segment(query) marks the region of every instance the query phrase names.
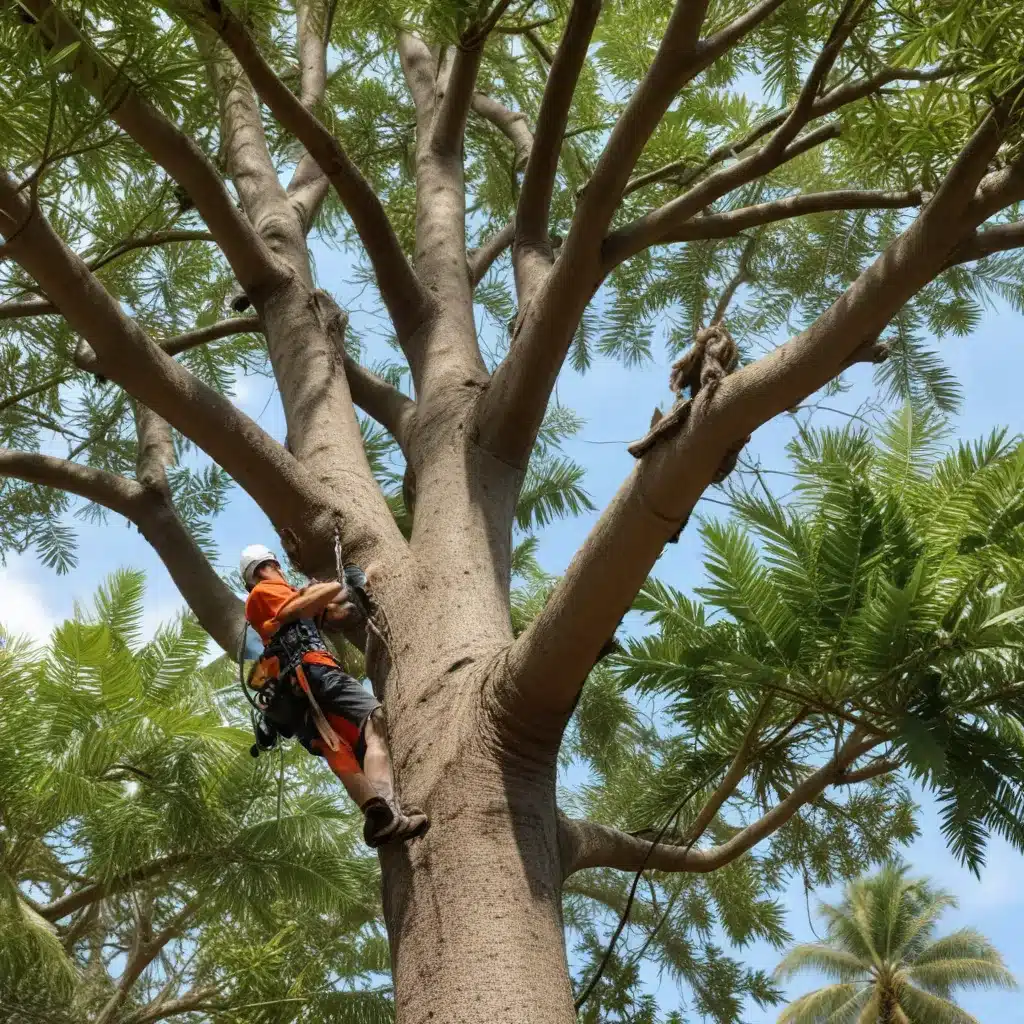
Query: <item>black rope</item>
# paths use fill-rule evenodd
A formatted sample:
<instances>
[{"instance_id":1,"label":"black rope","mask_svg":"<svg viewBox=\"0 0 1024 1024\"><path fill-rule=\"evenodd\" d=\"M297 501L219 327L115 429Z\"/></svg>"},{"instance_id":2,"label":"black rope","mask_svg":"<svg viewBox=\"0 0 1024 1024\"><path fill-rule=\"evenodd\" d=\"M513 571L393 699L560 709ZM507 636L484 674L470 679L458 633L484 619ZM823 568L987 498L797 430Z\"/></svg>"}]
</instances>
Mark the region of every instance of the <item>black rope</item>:
<instances>
[{"instance_id":1,"label":"black rope","mask_svg":"<svg viewBox=\"0 0 1024 1024\"><path fill-rule=\"evenodd\" d=\"M626 927L639 884L649 859L671 825L677 819L691 799L714 779L719 773L720 769L716 769L693 787L668 817L652 842L634 878L625 907L596 972L581 995L575 1002L575 1009L577 1013L592 994L608 966L618 940ZM698 837L695 836L688 845L685 852L690 852Z\"/></svg>"}]
</instances>

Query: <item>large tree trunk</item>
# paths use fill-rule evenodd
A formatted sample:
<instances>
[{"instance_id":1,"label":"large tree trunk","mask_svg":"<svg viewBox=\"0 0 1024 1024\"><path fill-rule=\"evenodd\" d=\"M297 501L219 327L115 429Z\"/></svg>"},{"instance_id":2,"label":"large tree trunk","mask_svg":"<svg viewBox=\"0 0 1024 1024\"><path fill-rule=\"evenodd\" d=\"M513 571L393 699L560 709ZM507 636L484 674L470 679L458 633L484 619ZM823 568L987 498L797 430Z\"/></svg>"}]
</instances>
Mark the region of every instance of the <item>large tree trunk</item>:
<instances>
[{"instance_id":1,"label":"large tree trunk","mask_svg":"<svg viewBox=\"0 0 1024 1024\"><path fill-rule=\"evenodd\" d=\"M494 1024L563 1024L575 1019L565 951L560 897L562 868L559 854L555 798L556 757L526 742L516 743L496 728L476 702L484 677L467 666L466 670L416 681L412 686L429 705L429 693L443 693L433 714L422 717L401 714L391 736L403 799L429 804L434 826L423 841L386 850L382 859L384 908L391 944L398 1024ZM402 689L411 684L401 676Z\"/></svg>"}]
</instances>

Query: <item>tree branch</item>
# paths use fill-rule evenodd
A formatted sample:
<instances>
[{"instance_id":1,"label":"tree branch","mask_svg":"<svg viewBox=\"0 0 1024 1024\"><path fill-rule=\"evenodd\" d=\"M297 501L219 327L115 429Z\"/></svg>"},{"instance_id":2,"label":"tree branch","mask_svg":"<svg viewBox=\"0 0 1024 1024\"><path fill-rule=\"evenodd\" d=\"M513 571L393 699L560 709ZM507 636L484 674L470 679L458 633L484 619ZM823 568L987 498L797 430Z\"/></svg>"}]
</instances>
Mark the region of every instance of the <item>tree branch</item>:
<instances>
[{"instance_id":1,"label":"tree branch","mask_svg":"<svg viewBox=\"0 0 1024 1024\"><path fill-rule=\"evenodd\" d=\"M111 473L59 458L38 453L6 449L0 449L0 476L17 478L36 485L67 491L108 508L129 519L133 518L143 493L142 485Z\"/></svg>"},{"instance_id":2,"label":"tree branch","mask_svg":"<svg viewBox=\"0 0 1024 1024\"><path fill-rule=\"evenodd\" d=\"M623 190L625 196L641 188L678 176L680 187L686 187L714 166L729 158L734 158L782 125L792 113L794 108L790 107L767 118L738 140L724 144L713 150L703 162L695 167L690 160L679 160L631 179ZM922 71L911 69L887 68L872 76L838 86L815 100L807 118L807 124L876 92L895 81L930 82L956 74L954 68L940 68Z\"/></svg>"},{"instance_id":3,"label":"tree branch","mask_svg":"<svg viewBox=\"0 0 1024 1024\"><path fill-rule=\"evenodd\" d=\"M330 26L327 21L329 14L333 15L335 8L332 3L329 8L325 0L296 0L297 30L297 44L300 67L300 101L306 109L311 111L324 99L327 77L327 55Z\"/></svg>"},{"instance_id":4,"label":"tree branch","mask_svg":"<svg viewBox=\"0 0 1024 1024\"><path fill-rule=\"evenodd\" d=\"M298 54L301 70L300 103L312 113L322 101L326 92L327 70L327 57L331 27L337 4L332 0L296 0ZM308 231L330 187L330 182L315 160L308 152L303 152L287 188L287 192Z\"/></svg>"},{"instance_id":5,"label":"tree branch","mask_svg":"<svg viewBox=\"0 0 1024 1024\"><path fill-rule=\"evenodd\" d=\"M697 842L723 806L739 785L745 774L759 734L760 725L764 715L764 707L758 713L745 734L743 740L721 782L701 809L683 838L682 845L691 846Z\"/></svg>"},{"instance_id":6,"label":"tree branch","mask_svg":"<svg viewBox=\"0 0 1024 1024\"><path fill-rule=\"evenodd\" d=\"M204 0L210 23L233 53L261 98L282 125L299 140L325 173L351 217L374 268L379 289L401 342L407 343L429 314L431 301L407 261L381 202L369 184L349 158L339 142L281 81L259 51L245 28L232 13L217 0Z\"/></svg>"},{"instance_id":7,"label":"tree branch","mask_svg":"<svg viewBox=\"0 0 1024 1024\"><path fill-rule=\"evenodd\" d=\"M181 334L161 339L154 339L157 345L170 356L174 356L204 344L231 336L246 333L261 332L261 322L259 316L245 316L228 318Z\"/></svg>"},{"instance_id":8,"label":"tree branch","mask_svg":"<svg viewBox=\"0 0 1024 1024\"><path fill-rule=\"evenodd\" d=\"M483 51L484 38L456 47L452 60L435 92L435 115L430 137L430 149L440 156L461 160L466 123L470 107L473 102L475 86Z\"/></svg>"},{"instance_id":9,"label":"tree branch","mask_svg":"<svg viewBox=\"0 0 1024 1024\"><path fill-rule=\"evenodd\" d=\"M140 478L138 482L67 460L36 453L0 449L0 477L14 477L31 483L72 493L107 508L133 522L159 556L177 587L202 626L228 654L236 654L238 637L244 620L242 603L219 577L174 509L160 461L168 456L169 436L143 428L143 437L140 441ZM150 410L144 410L143 415L162 423ZM156 486L151 488L145 485L152 480Z\"/></svg>"},{"instance_id":10,"label":"tree branch","mask_svg":"<svg viewBox=\"0 0 1024 1024\"><path fill-rule=\"evenodd\" d=\"M135 402L134 408L137 442L136 479L148 490L156 492L170 499L170 490L167 471L176 462L172 433L168 423L142 404Z\"/></svg>"},{"instance_id":11,"label":"tree branch","mask_svg":"<svg viewBox=\"0 0 1024 1024\"><path fill-rule=\"evenodd\" d=\"M328 311L328 331L339 355L343 360L345 372L353 402L390 432L405 456L409 458L416 403L387 381L360 364L349 355L345 345L345 334L348 323L348 316L327 292L318 291L318 297Z\"/></svg>"},{"instance_id":12,"label":"tree branch","mask_svg":"<svg viewBox=\"0 0 1024 1024\"><path fill-rule=\"evenodd\" d=\"M682 88L773 13L784 0L763 0L718 33L702 41L698 38L707 8L706 0L678 0L659 48L648 71L631 98L613 130L578 206L566 244L566 252L569 257L575 256L577 246L592 243L603 234L610 222L637 159L674 99Z\"/></svg>"},{"instance_id":13,"label":"tree branch","mask_svg":"<svg viewBox=\"0 0 1024 1024\"><path fill-rule=\"evenodd\" d=\"M893 192L851 189L789 196L778 200L724 212L694 217L674 228L665 228L658 241L662 243L733 237L747 229L818 213L845 210L876 209L895 209L919 207L926 201L926 195L919 189L902 192ZM616 238L626 238L623 233Z\"/></svg>"},{"instance_id":14,"label":"tree branch","mask_svg":"<svg viewBox=\"0 0 1024 1024\"><path fill-rule=\"evenodd\" d=\"M782 151L773 151L767 146L733 165L711 174L681 196L646 214L608 235L602 246L602 273L606 274L624 260L650 246L676 240L691 223L696 223L697 215L718 199L737 188L767 174L800 155L838 136L839 124L826 124L803 135Z\"/></svg>"},{"instance_id":15,"label":"tree branch","mask_svg":"<svg viewBox=\"0 0 1024 1024\"><path fill-rule=\"evenodd\" d=\"M92 1024L111 1024L128 998L135 983L170 941L181 934L185 926L194 915L199 905L199 900L193 900L185 905L158 934L147 941L137 934L117 987L108 1000L93 1020Z\"/></svg>"},{"instance_id":16,"label":"tree branch","mask_svg":"<svg viewBox=\"0 0 1024 1024\"><path fill-rule=\"evenodd\" d=\"M737 270L724 289L710 321L711 325L720 324L724 320L730 304L739 288L750 279L749 265L759 240L756 234L748 239L741 253Z\"/></svg>"},{"instance_id":17,"label":"tree branch","mask_svg":"<svg viewBox=\"0 0 1024 1024\"><path fill-rule=\"evenodd\" d=\"M271 250L283 256L299 275L308 277L308 260L304 251L296 252L291 232L281 223L281 208L293 209L271 158L260 112L252 87L232 53L214 36L212 40L197 32L197 45L205 57L211 83L219 104L222 144L228 170L246 215Z\"/></svg>"},{"instance_id":18,"label":"tree branch","mask_svg":"<svg viewBox=\"0 0 1024 1024\"><path fill-rule=\"evenodd\" d=\"M417 113L418 131L424 135L433 116L435 68L434 60L427 45L415 34L400 30L397 40L401 64L404 76Z\"/></svg>"},{"instance_id":19,"label":"tree branch","mask_svg":"<svg viewBox=\"0 0 1024 1024\"><path fill-rule=\"evenodd\" d=\"M290 455L227 399L205 385L153 343L55 233L39 208L31 205L7 174L0 172L0 225L7 238L7 250L38 283L66 318L69 326L87 340L95 355L97 369L200 446L237 481L278 525L307 523L316 487Z\"/></svg>"},{"instance_id":20,"label":"tree branch","mask_svg":"<svg viewBox=\"0 0 1024 1024\"><path fill-rule=\"evenodd\" d=\"M515 230L515 223L511 222L503 228L485 240L479 248L472 250L468 253L468 263L470 284L473 289L478 285L495 261L513 242Z\"/></svg>"},{"instance_id":21,"label":"tree branch","mask_svg":"<svg viewBox=\"0 0 1024 1024\"><path fill-rule=\"evenodd\" d=\"M560 818L560 825L565 835L562 846L570 852L566 875L593 866L635 871L643 867L660 871L706 873L717 870L734 861L764 839L776 832L804 807L816 800L829 786L840 782L848 765L856 758L855 750L864 738L860 736L851 736L837 756L809 775L782 801L757 820L741 829L732 838L721 844L707 849L690 849L688 843L676 845L658 844L652 849L652 842L594 822Z\"/></svg>"},{"instance_id":22,"label":"tree branch","mask_svg":"<svg viewBox=\"0 0 1024 1024\"><path fill-rule=\"evenodd\" d=\"M984 258L997 252L1024 247L1024 221L996 225L981 232L976 232L954 250L947 263L947 267Z\"/></svg>"},{"instance_id":23,"label":"tree branch","mask_svg":"<svg viewBox=\"0 0 1024 1024\"><path fill-rule=\"evenodd\" d=\"M550 736L555 723L564 723L603 643L630 605L666 541L678 530L731 451L763 423L800 402L842 371L866 339L876 339L894 314L945 267L950 252L996 209L1013 201L1024 188L1024 171L1014 168L984 177L1008 126L1015 94L1010 94L989 114L962 151L936 193L913 222L814 324L757 362L740 369L694 399L688 417L640 459L553 590L543 610L512 647L503 679L516 682L499 683L497 697L513 716L536 721L541 734Z\"/></svg>"},{"instance_id":24,"label":"tree branch","mask_svg":"<svg viewBox=\"0 0 1024 1024\"><path fill-rule=\"evenodd\" d=\"M138 883L159 877L187 863L194 855L186 853L177 853L155 859L105 882L92 883L40 908L40 915L50 922L56 922L108 896L116 894Z\"/></svg>"},{"instance_id":25,"label":"tree branch","mask_svg":"<svg viewBox=\"0 0 1024 1024\"><path fill-rule=\"evenodd\" d=\"M195 989L176 999L162 1001L139 1009L125 1018L123 1024L154 1024L158 1021L182 1014L207 1009L220 991L219 985L211 985Z\"/></svg>"},{"instance_id":26,"label":"tree branch","mask_svg":"<svg viewBox=\"0 0 1024 1024\"><path fill-rule=\"evenodd\" d=\"M209 231L177 230L154 231L146 235L123 240L101 255L93 258L85 264L89 270L96 271L120 258L130 252L143 248L149 248L171 243L193 241L216 241ZM20 300L0 304L0 320L14 319L37 315L45 315L58 312L52 304L44 299Z\"/></svg>"},{"instance_id":27,"label":"tree branch","mask_svg":"<svg viewBox=\"0 0 1024 1024\"><path fill-rule=\"evenodd\" d=\"M0 401L0 414L28 399L44 393L54 387L58 387L71 381L73 374L57 374L40 383L24 389Z\"/></svg>"},{"instance_id":28,"label":"tree branch","mask_svg":"<svg viewBox=\"0 0 1024 1024\"><path fill-rule=\"evenodd\" d=\"M509 352L493 376L490 388L477 407L477 429L480 447L511 465L525 467L549 398L583 312L602 279L602 241L637 159L680 89L776 10L784 0L763 0L720 32L701 43L699 36L708 0L678 0L653 62L613 128L593 174L581 196L560 256L528 308L522 311Z\"/></svg>"},{"instance_id":29,"label":"tree branch","mask_svg":"<svg viewBox=\"0 0 1024 1024\"><path fill-rule=\"evenodd\" d=\"M283 271L252 225L234 203L219 173L199 147L138 93L132 84L91 45L51 0L19 0L21 8L34 18L37 29L51 49L57 52L77 43L77 47L64 63L66 67L109 113L112 120L144 149L190 196L224 254L244 291L256 302L275 287Z\"/></svg>"},{"instance_id":30,"label":"tree branch","mask_svg":"<svg viewBox=\"0 0 1024 1024\"><path fill-rule=\"evenodd\" d=\"M534 137L528 126L526 115L509 109L491 97L479 92L474 92L472 100L473 111L494 125L512 142L515 153L515 169L520 170L526 166L530 157Z\"/></svg>"},{"instance_id":31,"label":"tree branch","mask_svg":"<svg viewBox=\"0 0 1024 1024\"><path fill-rule=\"evenodd\" d=\"M846 0L824 45L815 60L793 108L768 143L768 149L773 152L780 152L788 146L807 123L811 116L822 85L833 67L843 46L868 8L871 0Z\"/></svg>"},{"instance_id":32,"label":"tree branch","mask_svg":"<svg viewBox=\"0 0 1024 1024\"><path fill-rule=\"evenodd\" d=\"M601 8L601 0L573 0L565 31L554 58L541 102L533 145L530 152L517 209L513 257L520 308L525 307L546 277L553 260L548 234L551 202L560 154L576 85L584 63Z\"/></svg>"}]
</instances>

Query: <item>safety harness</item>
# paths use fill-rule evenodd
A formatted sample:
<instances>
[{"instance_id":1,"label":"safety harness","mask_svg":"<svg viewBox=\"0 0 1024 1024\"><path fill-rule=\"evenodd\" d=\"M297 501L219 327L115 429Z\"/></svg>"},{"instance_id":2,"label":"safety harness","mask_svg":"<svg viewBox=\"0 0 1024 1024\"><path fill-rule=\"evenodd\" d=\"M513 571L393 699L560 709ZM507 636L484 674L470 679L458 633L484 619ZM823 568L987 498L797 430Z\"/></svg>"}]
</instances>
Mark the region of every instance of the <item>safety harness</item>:
<instances>
[{"instance_id":1,"label":"safety harness","mask_svg":"<svg viewBox=\"0 0 1024 1024\"><path fill-rule=\"evenodd\" d=\"M275 634L252 666L247 677L243 679L246 632L251 626L246 622L241 633L238 658L240 683L251 708L250 718L257 742L252 748L253 757L259 754L261 733L260 724L267 709L283 685L290 685L293 678L307 698L318 733L331 751L339 750L341 740L330 724L312 693L303 665L305 655L311 653L331 654L323 640L317 623L311 619L300 619L282 626ZM338 581L345 584L347 575L343 566L340 531L335 532L335 553ZM359 570L360 581L354 587L357 593L363 591L365 577ZM258 694L255 698L250 695L250 690Z\"/></svg>"}]
</instances>

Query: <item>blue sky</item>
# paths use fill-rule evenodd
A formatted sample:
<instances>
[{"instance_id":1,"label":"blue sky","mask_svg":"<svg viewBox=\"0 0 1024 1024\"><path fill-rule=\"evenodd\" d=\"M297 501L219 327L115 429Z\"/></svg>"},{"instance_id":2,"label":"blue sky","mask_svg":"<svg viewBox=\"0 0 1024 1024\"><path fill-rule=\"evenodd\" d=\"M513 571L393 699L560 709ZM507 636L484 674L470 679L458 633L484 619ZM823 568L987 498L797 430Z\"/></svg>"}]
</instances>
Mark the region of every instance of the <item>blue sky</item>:
<instances>
[{"instance_id":1,"label":"blue sky","mask_svg":"<svg viewBox=\"0 0 1024 1024\"><path fill-rule=\"evenodd\" d=\"M146 625L150 630L179 611L182 603L166 572L134 528L112 518L106 527L80 526L79 567L61 578L38 565L31 555L12 558L0 572L0 621L9 629L43 638L52 626L71 612L75 600L87 600L102 577L118 566L143 568L149 577ZM587 487L598 509L605 505L633 465L625 444L644 434L653 407L666 402L668 358L657 350L654 363L629 372L616 362L598 357L585 378L568 371L558 385L558 398L586 418L581 434L565 444L568 454L588 468ZM1024 981L1024 930L1019 925L1024 909L1024 861L1001 840L991 843L988 867L978 882L945 851L932 804L923 796L922 835L905 854L916 872L929 875L958 895L962 906L943 921L948 928L970 925L986 933L1003 953L1010 968ZM995 308L971 338L942 341L939 351L962 382L965 401L954 425L956 437L974 438L1000 425L1024 434L1024 410L1019 395L1024 369L1024 349L1019 345L1020 319L1007 309ZM275 539L263 515L238 491L215 528L222 571L233 571L241 545L258 541L274 545ZM690 529L678 545L668 547L654 570L658 576L687 592L699 583L702 571L697 531ZM269 382L261 377L239 380L237 396L240 405L276 437L283 438L283 416ZM562 571L597 514L556 524L544 534L539 555L550 572ZM965 994L962 1005L985 1021L1024 1022L1024 1002L1018 994ZM339 254L318 247L320 282L354 310L369 305L369 296L358 296L344 284L351 279L351 268ZM768 469L785 466L783 447L793 427L785 416L759 429L748 448L749 455ZM798 883L786 895L789 929L800 942L812 940L804 892ZM849 375L855 387L829 404L852 410L873 396L870 368L858 367ZM740 954L753 965L772 968L779 958L774 950L757 944ZM775 1020L775 1013L751 1008L745 1019L751 1024ZM813 979L798 980L789 988L794 996L813 987ZM677 998L668 982L659 992L665 1006ZM355 319L365 332L373 323L359 314ZM374 355L385 355L383 344L375 343ZM703 512L723 511L705 503Z\"/></svg>"}]
</instances>

